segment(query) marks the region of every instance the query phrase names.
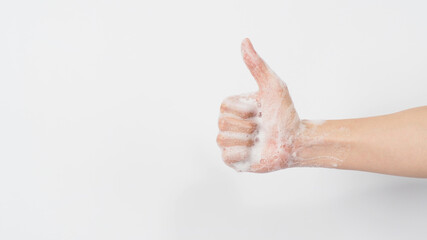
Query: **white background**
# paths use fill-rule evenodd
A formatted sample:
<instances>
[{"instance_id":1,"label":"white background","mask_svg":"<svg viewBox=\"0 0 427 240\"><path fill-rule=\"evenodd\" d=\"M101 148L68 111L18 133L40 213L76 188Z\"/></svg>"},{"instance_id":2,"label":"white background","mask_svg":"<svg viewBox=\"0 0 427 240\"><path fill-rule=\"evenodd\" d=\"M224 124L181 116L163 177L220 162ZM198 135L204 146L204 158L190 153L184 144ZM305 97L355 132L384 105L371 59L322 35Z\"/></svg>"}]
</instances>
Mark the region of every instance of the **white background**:
<instances>
[{"instance_id":1,"label":"white background","mask_svg":"<svg viewBox=\"0 0 427 240\"><path fill-rule=\"evenodd\" d=\"M4 1L0 1L0 239L304 239L427 239L427 181L359 172L308 168L292 169L261 175L235 172L222 163L219 150L215 143L219 105L225 96L257 90L256 84L240 59L240 42L245 37L250 37L259 53L288 85L301 119L330 119L360 117L384 114L427 104L427 1L380 0L346 1L274 1L270 0L162 1Z\"/></svg>"}]
</instances>

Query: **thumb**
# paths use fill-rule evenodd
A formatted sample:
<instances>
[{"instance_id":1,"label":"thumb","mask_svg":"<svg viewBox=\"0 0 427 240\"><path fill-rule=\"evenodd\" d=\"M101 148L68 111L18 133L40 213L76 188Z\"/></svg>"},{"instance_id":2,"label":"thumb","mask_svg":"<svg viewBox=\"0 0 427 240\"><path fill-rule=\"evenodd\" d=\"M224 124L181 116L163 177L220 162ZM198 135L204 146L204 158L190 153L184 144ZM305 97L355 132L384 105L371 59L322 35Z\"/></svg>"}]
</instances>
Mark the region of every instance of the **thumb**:
<instances>
[{"instance_id":1,"label":"thumb","mask_svg":"<svg viewBox=\"0 0 427 240\"><path fill-rule=\"evenodd\" d=\"M255 79L258 85L260 92L264 92L268 89L280 87L282 86L281 81L256 52L252 44L248 38L245 38L242 42L241 46L242 56L245 63L252 75Z\"/></svg>"}]
</instances>

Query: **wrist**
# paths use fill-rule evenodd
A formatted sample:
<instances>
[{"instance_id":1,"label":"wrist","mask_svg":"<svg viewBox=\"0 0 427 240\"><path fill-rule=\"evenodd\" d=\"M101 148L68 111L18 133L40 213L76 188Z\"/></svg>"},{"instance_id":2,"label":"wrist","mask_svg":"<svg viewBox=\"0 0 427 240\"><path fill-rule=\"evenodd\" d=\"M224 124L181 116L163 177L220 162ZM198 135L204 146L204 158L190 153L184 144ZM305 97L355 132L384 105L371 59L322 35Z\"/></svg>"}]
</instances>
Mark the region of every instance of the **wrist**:
<instances>
[{"instance_id":1,"label":"wrist","mask_svg":"<svg viewBox=\"0 0 427 240\"><path fill-rule=\"evenodd\" d=\"M349 137L349 129L341 125L339 120L323 121L302 120L300 124L300 128L296 135L292 146L291 155L288 167L319 167L342 168L349 151L348 150L350 145L348 135Z\"/></svg>"}]
</instances>

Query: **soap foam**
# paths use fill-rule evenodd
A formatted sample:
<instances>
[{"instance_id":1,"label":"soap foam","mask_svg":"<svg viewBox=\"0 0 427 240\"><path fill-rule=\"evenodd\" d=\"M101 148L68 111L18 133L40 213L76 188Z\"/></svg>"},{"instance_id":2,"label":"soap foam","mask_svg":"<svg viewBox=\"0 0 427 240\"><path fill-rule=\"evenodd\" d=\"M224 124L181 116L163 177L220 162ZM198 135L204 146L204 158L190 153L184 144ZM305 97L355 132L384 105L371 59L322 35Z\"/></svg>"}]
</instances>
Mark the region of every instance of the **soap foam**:
<instances>
[{"instance_id":1,"label":"soap foam","mask_svg":"<svg viewBox=\"0 0 427 240\"><path fill-rule=\"evenodd\" d=\"M328 166L322 165L328 167L338 167L342 160L333 156L319 156L307 158L300 155L300 152L304 149L308 149L315 145L323 142L323 135L318 137L305 140L308 129L306 123L311 124L315 129L326 122L323 120L313 120L304 122L300 120L292 102L289 105L285 106L267 101L262 104L258 101L254 93L247 94L236 96L226 99L225 104L231 109L240 112L250 112L255 113L245 120L256 123L257 127L253 133L246 133L227 131L222 131L221 134L231 139L252 140L253 145L248 147L242 146L222 147L223 152L226 152L224 158L231 167L240 172L263 171L271 171L278 170L283 168L301 166L320 166L319 160L325 159L329 159ZM236 113L229 111L221 113L220 117L230 116L240 118ZM235 161L225 159L226 157L240 159ZM260 169L253 168L261 162ZM296 139L301 145L295 146ZM337 145L335 152L341 151Z\"/></svg>"},{"instance_id":2,"label":"soap foam","mask_svg":"<svg viewBox=\"0 0 427 240\"><path fill-rule=\"evenodd\" d=\"M251 121L257 124L257 128L254 132L250 134L237 132L226 131L222 131L221 134L230 138L248 140L253 140L253 146L249 147L234 146L232 147L226 147L229 154L244 154L245 158L240 161L232 163L231 166L237 171L241 172L245 172L250 171L251 166L256 163L259 163L261 156L263 146L265 146L265 138L264 129L261 122L262 113L258 110L259 104L257 101L254 93L250 93L235 97L229 98L224 101L224 103L230 106L234 109L238 111L245 112L256 112L253 117L248 118L245 120ZM221 113L220 117L229 116L237 116L232 113ZM223 152L226 149L222 148Z\"/></svg>"},{"instance_id":3,"label":"soap foam","mask_svg":"<svg viewBox=\"0 0 427 240\"><path fill-rule=\"evenodd\" d=\"M257 110L257 104L254 93L247 93L249 94L245 94L237 96L233 96L225 99L223 103L224 104L228 106L230 106L235 110L239 112L256 112Z\"/></svg>"}]
</instances>

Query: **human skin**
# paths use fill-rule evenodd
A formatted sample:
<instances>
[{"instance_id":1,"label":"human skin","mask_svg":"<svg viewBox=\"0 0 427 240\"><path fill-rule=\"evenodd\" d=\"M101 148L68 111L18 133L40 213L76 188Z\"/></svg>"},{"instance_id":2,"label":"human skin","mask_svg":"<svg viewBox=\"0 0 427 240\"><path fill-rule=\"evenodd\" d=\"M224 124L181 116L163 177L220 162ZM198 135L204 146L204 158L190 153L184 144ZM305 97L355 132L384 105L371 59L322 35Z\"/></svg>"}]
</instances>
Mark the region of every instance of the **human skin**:
<instances>
[{"instance_id":1,"label":"human skin","mask_svg":"<svg viewBox=\"0 0 427 240\"><path fill-rule=\"evenodd\" d=\"M387 115L356 119L318 121L300 120L286 86L255 51L248 38L242 41L242 55L244 61L258 85L259 91L254 93L234 96L225 99L220 108L219 131L217 142L222 151L222 156L225 163L238 171L264 173L292 167L323 167L365 171L411 177L427 177L427 107L421 107Z\"/></svg>"}]
</instances>

